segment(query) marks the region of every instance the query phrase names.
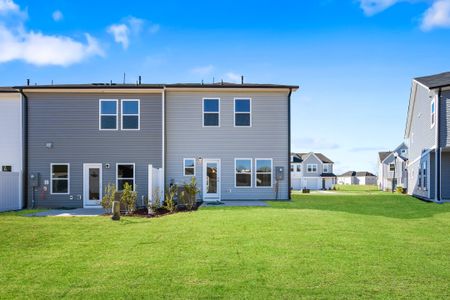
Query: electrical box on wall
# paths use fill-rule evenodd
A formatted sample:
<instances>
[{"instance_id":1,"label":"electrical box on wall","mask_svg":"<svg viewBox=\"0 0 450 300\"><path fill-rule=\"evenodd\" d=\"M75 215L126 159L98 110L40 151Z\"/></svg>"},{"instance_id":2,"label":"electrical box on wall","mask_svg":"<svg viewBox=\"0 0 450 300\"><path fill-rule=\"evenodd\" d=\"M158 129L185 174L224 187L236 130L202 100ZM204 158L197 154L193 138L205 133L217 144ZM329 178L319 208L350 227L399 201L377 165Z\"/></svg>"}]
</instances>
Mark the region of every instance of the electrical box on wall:
<instances>
[{"instance_id":1,"label":"electrical box on wall","mask_svg":"<svg viewBox=\"0 0 450 300\"><path fill-rule=\"evenodd\" d=\"M38 187L39 185L40 173L31 173L29 177L30 181L30 186L34 187Z\"/></svg>"},{"instance_id":2,"label":"electrical box on wall","mask_svg":"<svg viewBox=\"0 0 450 300\"><path fill-rule=\"evenodd\" d=\"M277 167L275 168L276 172L276 180L284 180L284 167Z\"/></svg>"}]
</instances>

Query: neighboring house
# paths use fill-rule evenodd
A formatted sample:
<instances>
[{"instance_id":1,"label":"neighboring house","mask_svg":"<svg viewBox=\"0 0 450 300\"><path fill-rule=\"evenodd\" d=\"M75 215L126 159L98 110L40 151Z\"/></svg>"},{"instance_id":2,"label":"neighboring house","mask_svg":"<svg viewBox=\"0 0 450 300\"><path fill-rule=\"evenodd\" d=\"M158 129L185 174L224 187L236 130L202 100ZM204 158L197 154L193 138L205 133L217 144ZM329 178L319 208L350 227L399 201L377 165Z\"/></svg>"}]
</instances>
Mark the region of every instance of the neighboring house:
<instances>
[{"instance_id":1,"label":"neighboring house","mask_svg":"<svg viewBox=\"0 0 450 300\"><path fill-rule=\"evenodd\" d=\"M409 186L408 193L417 197L427 200L438 202L450 200L450 72L413 79L405 132L405 138L409 146L409 163L408 167L409 179Z\"/></svg>"},{"instance_id":2,"label":"neighboring house","mask_svg":"<svg viewBox=\"0 0 450 300\"><path fill-rule=\"evenodd\" d=\"M377 183L379 188L384 191L390 191L395 190L398 185L406 189L408 188L408 173L407 168L409 153L407 145L404 143L402 143L393 151L378 152L378 181Z\"/></svg>"},{"instance_id":3,"label":"neighboring house","mask_svg":"<svg viewBox=\"0 0 450 300\"><path fill-rule=\"evenodd\" d=\"M291 153L291 181L292 189L296 190L300 190L305 188L313 190L328 189L332 188L335 183L336 185L336 176L333 171L334 162L321 153L308 152L310 153Z\"/></svg>"},{"instance_id":4,"label":"neighboring house","mask_svg":"<svg viewBox=\"0 0 450 300\"><path fill-rule=\"evenodd\" d=\"M170 184L182 184L190 181L192 176L196 177L201 199L207 201L230 200L234 199L259 200L289 199L290 107L290 95L299 87L286 85L217 83L219 84L98 84L21 86L14 89L23 93L27 108L25 117L27 126L26 157L28 179L25 183L28 202L28 206L47 207L97 207L107 184L115 184L120 191L127 182L138 192L138 205L144 205L146 197L152 197L155 190L155 169L161 174L159 190L163 191Z\"/></svg>"},{"instance_id":5,"label":"neighboring house","mask_svg":"<svg viewBox=\"0 0 450 300\"><path fill-rule=\"evenodd\" d=\"M338 176L337 180L338 184L345 185L376 185L377 183L377 176L369 172L365 171L350 171Z\"/></svg>"},{"instance_id":6,"label":"neighboring house","mask_svg":"<svg viewBox=\"0 0 450 300\"><path fill-rule=\"evenodd\" d=\"M22 95L12 88L0 88L0 154L0 211L21 209L23 206L22 188L23 180L23 156L22 103Z\"/></svg>"}]
</instances>

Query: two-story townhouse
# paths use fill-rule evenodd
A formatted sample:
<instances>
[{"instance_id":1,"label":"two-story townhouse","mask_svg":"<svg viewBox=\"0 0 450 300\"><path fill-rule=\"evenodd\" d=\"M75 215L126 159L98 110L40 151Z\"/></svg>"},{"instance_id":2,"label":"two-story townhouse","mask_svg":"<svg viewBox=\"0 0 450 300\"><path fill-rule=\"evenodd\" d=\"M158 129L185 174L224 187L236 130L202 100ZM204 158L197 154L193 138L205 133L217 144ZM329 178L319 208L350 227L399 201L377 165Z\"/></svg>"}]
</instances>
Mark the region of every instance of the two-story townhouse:
<instances>
[{"instance_id":1,"label":"two-story townhouse","mask_svg":"<svg viewBox=\"0 0 450 300\"><path fill-rule=\"evenodd\" d=\"M378 179L377 184L380 190L386 191L391 190L389 191L395 190L398 185L406 189L408 188L408 172L407 167L409 154L407 145L405 143L401 143L397 148L392 151L384 151L378 153Z\"/></svg>"},{"instance_id":2,"label":"two-story townhouse","mask_svg":"<svg viewBox=\"0 0 450 300\"><path fill-rule=\"evenodd\" d=\"M337 183L341 185L376 185L377 183L377 177L373 174L367 171L347 171L337 177Z\"/></svg>"},{"instance_id":3,"label":"two-story townhouse","mask_svg":"<svg viewBox=\"0 0 450 300\"><path fill-rule=\"evenodd\" d=\"M412 79L412 84L405 133L405 138L409 147L409 162L408 166L409 182L408 194L427 200L438 202L450 200L450 87L450 72Z\"/></svg>"},{"instance_id":4,"label":"two-story townhouse","mask_svg":"<svg viewBox=\"0 0 450 300\"><path fill-rule=\"evenodd\" d=\"M291 153L291 177L292 189L296 190L307 189L316 190L332 188L335 183L336 185L336 176L333 172L334 162L321 153L308 152L310 153Z\"/></svg>"},{"instance_id":5,"label":"two-story townhouse","mask_svg":"<svg viewBox=\"0 0 450 300\"><path fill-rule=\"evenodd\" d=\"M152 180L149 170L153 168L161 169L163 176L161 190L171 184L183 184L195 176L200 190L200 196L204 201L235 200L289 199L290 109L291 94L298 86L263 84L243 84L218 83L213 84L98 84L52 85L21 86L13 88L23 95L25 107L25 142L24 171L27 175L24 185L28 206L43 207L97 207L107 184L115 184L120 191L127 182L139 193L138 205L145 204L144 197L150 196Z\"/></svg>"}]
</instances>

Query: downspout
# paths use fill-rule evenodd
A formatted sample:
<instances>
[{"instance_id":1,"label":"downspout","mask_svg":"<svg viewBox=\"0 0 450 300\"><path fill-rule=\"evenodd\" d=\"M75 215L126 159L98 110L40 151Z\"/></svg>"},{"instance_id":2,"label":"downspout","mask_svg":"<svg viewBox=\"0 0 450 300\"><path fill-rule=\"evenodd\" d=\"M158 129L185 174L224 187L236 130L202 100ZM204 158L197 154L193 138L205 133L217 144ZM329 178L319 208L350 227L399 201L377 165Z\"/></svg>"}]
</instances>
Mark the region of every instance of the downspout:
<instances>
[{"instance_id":1,"label":"downspout","mask_svg":"<svg viewBox=\"0 0 450 300\"><path fill-rule=\"evenodd\" d=\"M288 185L288 199L291 200L291 166L290 168L291 162L291 101L292 89L289 89L288 100L288 160L287 175Z\"/></svg>"},{"instance_id":2,"label":"downspout","mask_svg":"<svg viewBox=\"0 0 450 300\"><path fill-rule=\"evenodd\" d=\"M29 204L28 185L29 185L28 178L28 168L29 164L28 147L28 118L29 114L28 105L28 98L22 89L18 90L22 97L22 130L23 134L22 139L22 162L23 168L22 172L23 186L23 191L22 191L24 203L24 207L28 209L30 202Z\"/></svg>"},{"instance_id":3,"label":"downspout","mask_svg":"<svg viewBox=\"0 0 450 300\"><path fill-rule=\"evenodd\" d=\"M441 147L441 143L440 122L441 104L441 100L442 88L439 88L436 106L436 116L435 114L436 122L436 132L437 130L436 137L436 193L435 198L437 202L441 202Z\"/></svg>"},{"instance_id":4,"label":"downspout","mask_svg":"<svg viewBox=\"0 0 450 300\"><path fill-rule=\"evenodd\" d=\"M162 201L164 201L165 190L166 184L166 155L166 130L165 126L166 114L165 98L166 94L166 87L163 88L162 97L162 161L163 177L162 181L163 183L161 197Z\"/></svg>"}]
</instances>

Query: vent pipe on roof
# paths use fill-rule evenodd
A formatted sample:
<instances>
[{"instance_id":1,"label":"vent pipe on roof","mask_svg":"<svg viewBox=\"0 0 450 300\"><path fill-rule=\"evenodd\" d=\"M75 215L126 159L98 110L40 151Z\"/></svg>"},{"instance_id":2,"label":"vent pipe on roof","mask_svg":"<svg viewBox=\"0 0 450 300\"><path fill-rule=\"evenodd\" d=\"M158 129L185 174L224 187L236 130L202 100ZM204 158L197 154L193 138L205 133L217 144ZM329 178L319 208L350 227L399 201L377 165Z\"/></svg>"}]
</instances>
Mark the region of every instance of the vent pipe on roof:
<instances>
[{"instance_id":1,"label":"vent pipe on roof","mask_svg":"<svg viewBox=\"0 0 450 300\"><path fill-rule=\"evenodd\" d=\"M244 84L244 77L245 76L241 75L241 84Z\"/></svg>"},{"instance_id":2,"label":"vent pipe on roof","mask_svg":"<svg viewBox=\"0 0 450 300\"><path fill-rule=\"evenodd\" d=\"M224 83L222 78L221 81L221 85L225 84Z\"/></svg>"},{"instance_id":3,"label":"vent pipe on roof","mask_svg":"<svg viewBox=\"0 0 450 300\"><path fill-rule=\"evenodd\" d=\"M213 85L215 82L215 78L213 76L213 83L212 81Z\"/></svg>"},{"instance_id":4,"label":"vent pipe on roof","mask_svg":"<svg viewBox=\"0 0 450 300\"><path fill-rule=\"evenodd\" d=\"M27 79L27 86L31 85L30 84L30 79Z\"/></svg>"},{"instance_id":5,"label":"vent pipe on roof","mask_svg":"<svg viewBox=\"0 0 450 300\"><path fill-rule=\"evenodd\" d=\"M201 80L201 85L204 85L204 82L205 81Z\"/></svg>"},{"instance_id":6,"label":"vent pipe on roof","mask_svg":"<svg viewBox=\"0 0 450 300\"><path fill-rule=\"evenodd\" d=\"M138 84L141 85L141 79L142 79L140 75L139 74L138 80Z\"/></svg>"}]
</instances>

